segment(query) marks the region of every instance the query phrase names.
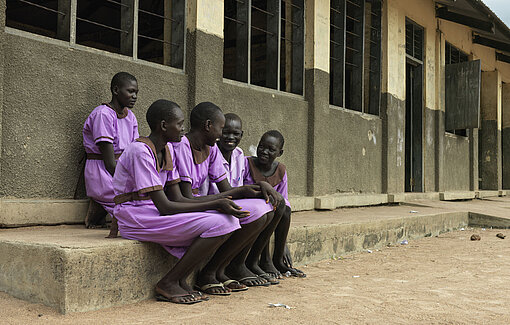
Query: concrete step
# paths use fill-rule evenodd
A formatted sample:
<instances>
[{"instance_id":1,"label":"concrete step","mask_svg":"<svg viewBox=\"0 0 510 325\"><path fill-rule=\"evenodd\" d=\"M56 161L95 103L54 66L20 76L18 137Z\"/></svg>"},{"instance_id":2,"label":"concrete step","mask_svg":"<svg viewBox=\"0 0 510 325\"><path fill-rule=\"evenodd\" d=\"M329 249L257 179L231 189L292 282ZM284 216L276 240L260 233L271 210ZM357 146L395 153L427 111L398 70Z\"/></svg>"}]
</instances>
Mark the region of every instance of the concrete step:
<instances>
[{"instance_id":1,"label":"concrete step","mask_svg":"<svg viewBox=\"0 0 510 325\"><path fill-rule=\"evenodd\" d=\"M473 199L477 196L475 191L450 191L448 192L440 192L439 194L440 200L444 201L465 200Z\"/></svg>"}]
</instances>

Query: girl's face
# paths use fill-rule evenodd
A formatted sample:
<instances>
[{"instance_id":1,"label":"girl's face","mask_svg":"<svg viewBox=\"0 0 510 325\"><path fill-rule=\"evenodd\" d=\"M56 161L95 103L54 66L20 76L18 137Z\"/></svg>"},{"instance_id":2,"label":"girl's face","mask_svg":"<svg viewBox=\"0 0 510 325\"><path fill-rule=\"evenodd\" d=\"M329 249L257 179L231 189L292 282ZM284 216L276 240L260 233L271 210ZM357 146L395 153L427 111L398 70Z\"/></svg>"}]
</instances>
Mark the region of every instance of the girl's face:
<instances>
[{"instance_id":1,"label":"girl's face","mask_svg":"<svg viewBox=\"0 0 510 325\"><path fill-rule=\"evenodd\" d=\"M180 142L183 134L184 134L184 116L181 109L175 109L173 118L168 118L168 123L166 120L162 121L163 125L165 134L168 142Z\"/></svg>"},{"instance_id":2,"label":"girl's face","mask_svg":"<svg viewBox=\"0 0 510 325\"><path fill-rule=\"evenodd\" d=\"M114 87L113 92L117 99L121 107L126 107L130 109L133 108L137 100L138 88L137 82L133 80L129 80L124 82L121 86Z\"/></svg>"},{"instance_id":3,"label":"girl's face","mask_svg":"<svg viewBox=\"0 0 510 325\"><path fill-rule=\"evenodd\" d=\"M225 152L233 151L239 144L241 140L243 135L242 126L240 121L236 119L229 119L225 121L225 125L222 131L222 134L218 142L218 145L222 151L227 151Z\"/></svg>"},{"instance_id":4,"label":"girl's face","mask_svg":"<svg viewBox=\"0 0 510 325\"><path fill-rule=\"evenodd\" d=\"M270 166L274 161L277 157L281 156L282 152L280 141L276 138L270 135L266 135L261 139L257 148L257 157L259 162L263 165Z\"/></svg>"},{"instance_id":5,"label":"girl's face","mask_svg":"<svg viewBox=\"0 0 510 325\"><path fill-rule=\"evenodd\" d=\"M218 140L222 135L222 129L224 128L225 124L225 120L224 116L221 112L217 112L217 113L213 120L208 120L209 125L208 123L206 130L207 130L206 144L210 146L214 146Z\"/></svg>"}]
</instances>

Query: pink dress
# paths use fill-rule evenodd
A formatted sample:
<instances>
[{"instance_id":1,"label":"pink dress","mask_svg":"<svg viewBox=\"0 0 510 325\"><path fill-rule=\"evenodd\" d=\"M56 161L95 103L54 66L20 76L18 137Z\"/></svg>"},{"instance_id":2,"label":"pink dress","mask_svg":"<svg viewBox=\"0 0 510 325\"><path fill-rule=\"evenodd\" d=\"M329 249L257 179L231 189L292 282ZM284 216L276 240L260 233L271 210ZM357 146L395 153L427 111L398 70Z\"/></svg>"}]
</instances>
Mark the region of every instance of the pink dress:
<instances>
[{"instance_id":1,"label":"pink dress","mask_svg":"<svg viewBox=\"0 0 510 325\"><path fill-rule=\"evenodd\" d=\"M83 129L83 144L88 157L86 162L84 174L87 196L99 203L103 206L108 213L112 214L114 206L114 195L112 181L112 177L106 169L103 161L100 157L101 153L97 144L100 142L107 142L112 143L116 157L120 156L127 146L139 137L137 120L135 116L129 109L125 108L124 112L121 116L113 109L104 103L94 109L85 122Z\"/></svg>"},{"instance_id":2,"label":"pink dress","mask_svg":"<svg viewBox=\"0 0 510 325\"><path fill-rule=\"evenodd\" d=\"M237 147L232 151L231 158L231 163L229 164L221 154L222 163L227 174L226 175L229 182L232 187L238 187L243 185L243 178L245 167L245 159L244 154L242 148ZM207 179L200 188L199 193L206 193L209 195L218 194L219 191L215 183L211 182Z\"/></svg>"},{"instance_id":3,"label":"pink dress","mask_svg":"<svg viewBox=\"0 0 510 325\"><path fill-rule=\"evenodd\" d=\"M180 142L173 143L176 159L176 167L182 181L191 183L192 190L194 195L199 196L208 195L202 187L202 193L200 190L204 182L209 181L213 183L217 183L228 177L223 164L224 159L217 145L210 147L208 146L206 152L202 152L193 150L188 139L185 135ZM258 219L267 213L273 210L270 204L265 203L263 199L239 199L233 201L243 209L250 212L250 216L239 219L241 224L248 224Z\"/></svg>"},{"instance_id":4,"label":"pink dress","mask_svg":"<svg viewBox=\"0 0 510 325\"><path fill-rule=\"evenodd\" d=\"M284 164L279 162L274 174L268 177L264 176L255 165L253 161L253 157L246 157L245 160L244 185L254 184L260 181L265 181L269 183L276 191L282 195L285 200L286 205L290 208L291 207L290 203L288 199L288 184L287 177L286 168Z\"/></svg>"},{"instance_id":5,"label":"pink dress","mask_svg":"<svg viewBox=\"0 0 510 325\"><path fill-rule=\"evenodd\" d=\"M221 236L232 232L240 228L239 221L236 217L213 211L181 213L170 215L161 215L148 194L153 191L163 190L166 185L179 182L179 175L174 165L175 161L171 145L165 146L165 164L160 168L153 143L147 138L140 138L128 146L118 161L113 181L116 202L114 213L118 221L119 231L122 237L129 239L159 243L170 253L180 259L195 239L199 237L205 238Z\"/></svg>"}]
</instances>

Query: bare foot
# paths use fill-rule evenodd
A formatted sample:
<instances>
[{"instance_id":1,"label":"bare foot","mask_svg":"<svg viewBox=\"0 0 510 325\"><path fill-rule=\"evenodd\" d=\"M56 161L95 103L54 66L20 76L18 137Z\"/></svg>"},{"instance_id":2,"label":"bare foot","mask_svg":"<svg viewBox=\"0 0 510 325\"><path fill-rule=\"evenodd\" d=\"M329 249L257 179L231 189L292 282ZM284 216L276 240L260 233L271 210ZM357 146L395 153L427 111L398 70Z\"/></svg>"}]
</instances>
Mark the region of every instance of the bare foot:
<instances>
[{"instance_id":1,"label":"bare foot","mask_svg":"<svg viewBox=\"0 0 510 325\"><path fill-rule=\"evenodd\" d=\"M202 299L193 295L179 285L179 282L163 283L159 282L156 286L155 289L157 296L155 297L159 300L167 301L180 304L188 304L198 302Z\"/></svg>"},{"instance_id":2,"label":"bare foot","mask_svg":"<svg viewBox=\"0 0 510 325\"><path fill-rule=\"evenodd\" d=\"M226 271L230 279L235 279L248 286L257 286L264 285L268 283L268 281L262 278L258 277L258 275L254 273L245 265L233 265L231 264Z\"/></svg>"}]
</instances>

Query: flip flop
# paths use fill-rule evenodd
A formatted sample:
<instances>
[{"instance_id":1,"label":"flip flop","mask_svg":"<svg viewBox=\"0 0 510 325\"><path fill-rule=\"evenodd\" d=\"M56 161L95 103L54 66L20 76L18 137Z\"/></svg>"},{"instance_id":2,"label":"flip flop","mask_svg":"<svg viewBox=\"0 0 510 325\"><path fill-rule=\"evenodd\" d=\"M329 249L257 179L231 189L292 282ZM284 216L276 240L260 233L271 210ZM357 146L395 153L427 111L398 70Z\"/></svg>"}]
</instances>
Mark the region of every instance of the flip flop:
<instances>
[{"instance_id":1,"label":"flip flop","mask_svg":"<svg viewBox=\"0 0 510 325\"><path fill-rule=\"evenodd\" d=\"M252 284L246 281L261 279L261 277L255 276L249 276L238 280L241 283L247 286L247 287L260 286L264 286L266 287L272 285L268 282L267 282L260 284Z\"/></svg>"},{"instance_id":2,"label":"flip flop","mask_svg":"<svg viewBox=\"0 0 510 325\"><path fill-rule=\"evenodd\" d=\"M267 273L264 273L257 276L266 280L272 285L276 285L280 283L276 278Z\"/></svg>"},{"instance_id":3,"label":"flip flop","mask_svg":"<svg viewBox=\"0 0 510 325\"><path fill-rule=\"evenodd\" d=\"M229 289L233 292L237 292L244 291L248 290L248 287L244 284L240 283L239 281L230 279L224 282L223 283L224 287ZM237 285L236 289L230 286L232 284ZM242 285L244 285L245 286L240 288L238 287Z\"/></svg>"},{"instance_id":4,"label":"flip flop","mask_svg":"<svg viewBox=\"0 0 510 325\"><path fill-rule=\"evenodd\" d=\"M201 291L193 291L189 293L195 297L199 298L199 300L204 301L208 301L210 298L209 297L204 295Z\"/></svg>"},{"instance_id":5,"label":"flip flop","mask_svg":"<svg viewBox=\"0 0 510 325\"><path fill-rule=\"evenodd\" d=\"M207 291L213 288L219 288L228 289L224 287L223 283L214 283L212 284L206 284L202 286L195 285L195 288L210 295L228 296L231 295L231 292L217 292Z\"/></svg>"},{"instance_id":6,"label":"flip flop","mask_svg":"<svg viewBox=\"0 0 510 325\"><path fill-rule=\"evenodd\" d=\"M188 294L174 295L167 297L161 294L157 294L156 296L156 300L161 301L170 302L178 304L193 304L198 303L204 301L203 299L188 301L180 301L179 298L197 298L192 294L186 293Z\"/></svg>"},{"instance_id":7,"label":"flip flop","mask_svg":"<svg viewBox=\"0 0 510 325\"><path fill-rule=\"evenodd\" d=\"M281 280L279 279L284 279L283 275L278 271L277 273L273 272L268 272L266 273L270 275L270 276L275 278L276 279Z\"/></svg>"},{"instance_id":8,"label":"flip flop","mask_svg":"<svg viewBox=\"0 0 510 325\"><path fill-rule=\"evenodd\" d=\"M301 278L305 278L307 275L302 271L298 269L294 268L290 268L290 270L291 276Z\"/></svg>"}]
</instances>

